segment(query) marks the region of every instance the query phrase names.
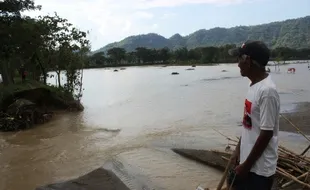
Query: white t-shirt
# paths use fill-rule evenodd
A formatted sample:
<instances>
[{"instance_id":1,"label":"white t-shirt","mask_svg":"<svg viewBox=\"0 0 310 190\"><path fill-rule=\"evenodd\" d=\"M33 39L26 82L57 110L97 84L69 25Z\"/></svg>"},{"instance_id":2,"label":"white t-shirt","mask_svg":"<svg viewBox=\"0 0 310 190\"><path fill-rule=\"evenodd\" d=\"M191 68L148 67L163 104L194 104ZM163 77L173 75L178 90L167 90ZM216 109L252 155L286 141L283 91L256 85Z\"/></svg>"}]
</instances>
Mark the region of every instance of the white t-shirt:
<instances>
[{"instance_id":1,"label":"white t-shirt","mask_svg":"<svg viewBox=\"0 0 310 190\"><path fill-rule=\"evenodd\" d=\"M273 130L273 136L270 141L267 147L260 158L256 162L251 169L251 172L264 176L268 177L276 173L276 169L278 157L278 139L279 123L280 103L280 99L275 85L271 79L270 75L263 80L249 87L248 94L247 92L245 103L242 134L240 148L240 163L242 163L246 160L252 149L259 135L261 130Z\"/></svg>"}]
</instances>

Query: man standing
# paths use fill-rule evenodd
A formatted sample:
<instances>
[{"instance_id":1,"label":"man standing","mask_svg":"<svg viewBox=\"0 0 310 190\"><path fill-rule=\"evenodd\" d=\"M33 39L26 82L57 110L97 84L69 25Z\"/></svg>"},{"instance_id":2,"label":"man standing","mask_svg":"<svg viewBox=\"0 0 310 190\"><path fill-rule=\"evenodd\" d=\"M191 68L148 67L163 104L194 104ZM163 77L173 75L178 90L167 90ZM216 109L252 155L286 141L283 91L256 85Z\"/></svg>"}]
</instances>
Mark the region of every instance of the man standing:
<instances>
[{"instance_id":1,"label":"man standing","mask_svg":"<svg viewBox=\"0 0 310 190\"><path fill-rule=\"evenodd\" d=\"M231 170L227 180L228 186L235 190L271 190L273 183L273 178L276 171L278 156L278 135L279 127L280 99L276 87L269 74L266 72L265 67L269 61L270 51L264 43L259 41L248 41L239 48L229 50L229 54L238 58L238 65L241 75L248 78L251 82L245 99L243 118L243 124L242 135L235 152L236 166L233 170Z\"/></svg>"}]
</instances>

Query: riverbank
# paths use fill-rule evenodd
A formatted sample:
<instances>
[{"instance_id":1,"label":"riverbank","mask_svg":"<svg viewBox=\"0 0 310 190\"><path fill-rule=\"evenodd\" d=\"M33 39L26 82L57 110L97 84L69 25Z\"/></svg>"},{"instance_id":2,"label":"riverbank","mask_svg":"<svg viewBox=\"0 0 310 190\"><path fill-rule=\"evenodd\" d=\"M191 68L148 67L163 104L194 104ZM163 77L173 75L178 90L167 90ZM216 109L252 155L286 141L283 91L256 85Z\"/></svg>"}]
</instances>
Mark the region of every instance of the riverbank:
<instances>
[{"instance_id":1,"label":"riverbank","mask_svg":"<svg viewBox=\"0 0 310 190\"><path fill-rule=\"evenodd\" d=\"M29 80L24 81L16 80L17 81L13 84L6 86L0 83L0 131L14 131L31 128L33 126L38 124L42 124L48 122L52 117L54 111L62 111L75 110L79 111L83 110L83 106L79 102L75 101L72 95L64 90L64 89L46 85L37 81Z\"/></svg>"},{"instance_id":2,"label":"riverbank","mask_svg":"<svg viewBox=\"0 0 310 190\"><path fill-rule=\"evenodd\" d=\"M115 189L117 185L120 190L124 190L131 189L124 185L118 175L113 174L114 171L103 168L98 169L93 171L81 177L60 183L48 185L43 187L37 188L36 190L53 190L76 189L87 190L94 189ZM310 115L306 113L310 113L310 103L308 102L302 103L294 104L294 110L286 111L281 114L286 117L292 122L305 132L309 133L308 128L310 119ZM280 120L280 130L284 132L291 132L297 134L293 127L282 117ZM198 161L203 159L204 154L201 153L202 149L199 154L193 155L192 159ZM297 153L303 150L294 149L290 149ZM131 183L137 183L136 179L131 179ZM138 183L142 184L145 182L138 181ZM167 151L170 149L167 146ZM222 151L226 147L223 147ZM192 152L197 152L196 150Z\"/></svg>"}]
</instances>

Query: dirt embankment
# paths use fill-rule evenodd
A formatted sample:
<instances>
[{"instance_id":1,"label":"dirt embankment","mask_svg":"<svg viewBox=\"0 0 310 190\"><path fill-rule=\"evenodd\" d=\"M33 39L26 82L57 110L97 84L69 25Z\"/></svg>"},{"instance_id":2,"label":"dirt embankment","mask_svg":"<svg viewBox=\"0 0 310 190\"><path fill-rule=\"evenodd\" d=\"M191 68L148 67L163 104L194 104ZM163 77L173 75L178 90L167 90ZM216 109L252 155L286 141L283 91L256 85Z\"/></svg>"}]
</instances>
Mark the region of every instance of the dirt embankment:
<instances>
[{"instance_id":1,"label":"dirt embankment","mask_svg":"<svg viewBox=\"0 0 310 190\"><path fill-rule=\"evenodd\" d=\"M84 109L80 102L74 100L73 96L60 89L42 84L37 82L32 82L20 84L16 84L6 87L1 85L0 100L0 131L14 131L29 128L37 124L41 124L49 121L52 117L54 111L81 111Z\"/></svg>"}]
</instances>

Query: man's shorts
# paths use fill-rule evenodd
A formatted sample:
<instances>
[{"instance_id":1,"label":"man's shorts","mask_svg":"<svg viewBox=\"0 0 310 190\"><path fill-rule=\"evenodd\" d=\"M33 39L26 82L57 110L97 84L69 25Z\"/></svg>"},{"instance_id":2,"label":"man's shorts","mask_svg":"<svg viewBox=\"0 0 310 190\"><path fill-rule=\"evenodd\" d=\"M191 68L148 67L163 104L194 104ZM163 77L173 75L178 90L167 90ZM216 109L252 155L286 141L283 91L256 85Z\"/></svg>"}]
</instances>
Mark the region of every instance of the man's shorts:
<instances>
[{"instance_id":1,"label":"man's shorts","mask_svg":"<svg viewBox=\"0 0 310 190\"><path fill-rule=\"evenodd\" d=\"M252 172L249 173L245 178L241 178L237 175L235 174L235 170L233 169L231 169L228 174L227 179L229 187L232 183L232 186L234 190L271 190L273 185L274 176L267 177L258 175Z\"/></svg>"}]
</instances>

